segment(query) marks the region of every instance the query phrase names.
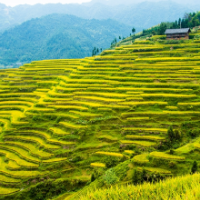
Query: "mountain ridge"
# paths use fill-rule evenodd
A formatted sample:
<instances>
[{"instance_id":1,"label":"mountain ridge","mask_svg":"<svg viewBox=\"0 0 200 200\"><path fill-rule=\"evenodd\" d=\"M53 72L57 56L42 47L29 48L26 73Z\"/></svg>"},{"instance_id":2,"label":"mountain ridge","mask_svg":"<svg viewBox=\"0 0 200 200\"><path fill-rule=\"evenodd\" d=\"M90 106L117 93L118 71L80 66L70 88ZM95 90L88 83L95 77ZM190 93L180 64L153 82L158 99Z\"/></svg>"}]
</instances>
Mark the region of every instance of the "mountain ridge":
<instances>
[{"instance_id":1,"label":"mountain ridge","mask_svg":"<svg viewBox=\"0 0 200 200\"><path fill-rule=\"evenodd\" d=\"M103 49L111 47L109 45L114 38L118 38L120 35L127 36L132 28L110 19L104 20L98 20L94 19L90 20L82 19L75 16L63 14L52 14L44 17L32 19L6 31L2 34L0 34L0 64L7 65L12 65L16 63L27 63L36 60L52 59L71 58L81 58L91 56L93 47L97 47Z\"/></svg>"},{"instance_id":2,"label":"mountain ridge","mask_svg":"<svg viewBox=\"0 0 200 200\"><path fill-rule=\"evenodd\" d=\"M37 4L32 6L30 5L21 5L14 7L5 7L5 5L0 8L1 13L0 28L1 32L12 27L28 20L32 18L39 17L55 13L69 14L77 16L82 18L89 19L95 18L96 19L105 19L110 18L118 21L121 23L133 26L137 28L139 32L140 31L147 28L166 20L170 21L173 20L173 21L181 16L186 12L196 11L196 6L186 6L183 4L177 3L173 1L154 2L148 1L138 1L139 3L135 4L131 3L122 5L109 3L110 4L106 5L101 1L93 2L88 3L80 4L45 4L47 5ZM152 12L148 12L158 5L160 8ZM165 9L170 5L173 11ZM168 18L162 16L165 12ZM143 8L143 5L148 5L148 7ZM151 21L146 20L151 17ZM151 16L155 16L152 19Z\"/></svg>"}]
</instances>

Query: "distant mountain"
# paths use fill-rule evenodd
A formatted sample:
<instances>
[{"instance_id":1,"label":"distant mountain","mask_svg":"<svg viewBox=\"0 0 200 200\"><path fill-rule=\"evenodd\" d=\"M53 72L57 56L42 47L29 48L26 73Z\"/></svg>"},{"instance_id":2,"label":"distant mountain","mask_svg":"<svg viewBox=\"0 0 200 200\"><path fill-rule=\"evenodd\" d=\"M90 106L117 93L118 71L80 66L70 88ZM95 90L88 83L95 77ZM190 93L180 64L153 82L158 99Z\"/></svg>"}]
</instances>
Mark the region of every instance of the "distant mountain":
<instances>
[{"instance_id":1,"label":"distant mountain","mask_svg":"<svg viewBox=\"0 0 200 200\"><path fill-rule=\"evenodd\" d=\"M191 12L199 10L200 2L195 0L191 0L190 3L183 3L187 1L175 0L168 1L150 0L94 0L88 3L78 4L49 4L41 5L43 4L29 5L21 5L14 7L8 7L0 3L0 33L7 29L14 26L22 23L33 18L40 17L51 14L55 13L62 14L69 14L77 16L86 19L113 19L125 24L136 27L137 31L148 28L163 21L173 21L178 18L184 15L185 12Z\"/></svg>"},{"instance_id":2,"label":"distant mountain","mask_svg":"<svg viewBox=\"0 0 200 200\"><path fill-rule=\"evenodd\" d=\"M131 27L119 23L111 19L105 20L88 20L69 15L53 14L45 17L33 19L6 31L0 35L0 65L13 65L17 63L27 63L36 60L70 58L81 58L91 56L92 50L95 47L104 49L110 47L112 40L120 35L126 36L130 33Z\"/></svg>"}]
</instances>

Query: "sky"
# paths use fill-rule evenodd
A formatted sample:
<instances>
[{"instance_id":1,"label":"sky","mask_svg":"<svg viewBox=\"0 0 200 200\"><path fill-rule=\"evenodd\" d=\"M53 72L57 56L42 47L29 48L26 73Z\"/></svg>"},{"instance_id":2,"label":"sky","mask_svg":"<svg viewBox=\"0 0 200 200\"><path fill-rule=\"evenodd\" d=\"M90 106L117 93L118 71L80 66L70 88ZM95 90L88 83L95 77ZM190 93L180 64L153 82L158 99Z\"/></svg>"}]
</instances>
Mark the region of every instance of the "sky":
<instances>
[{"instance_id":1,"label":"sky","mask_svg":"<svg viewBox=\"0 0 200 200\"><path fill-rule=\"evenodd\" d=\"M71 3L80 3L89 2L92 0L28 0L30 1L24 0L0 0L0 3L4 4L8 6L12 6L12 7L17 5L24 4L28 4L33 5L38 3L42 4L53 3L60 3L64 4Z\"/></svg>"}]
</instances>

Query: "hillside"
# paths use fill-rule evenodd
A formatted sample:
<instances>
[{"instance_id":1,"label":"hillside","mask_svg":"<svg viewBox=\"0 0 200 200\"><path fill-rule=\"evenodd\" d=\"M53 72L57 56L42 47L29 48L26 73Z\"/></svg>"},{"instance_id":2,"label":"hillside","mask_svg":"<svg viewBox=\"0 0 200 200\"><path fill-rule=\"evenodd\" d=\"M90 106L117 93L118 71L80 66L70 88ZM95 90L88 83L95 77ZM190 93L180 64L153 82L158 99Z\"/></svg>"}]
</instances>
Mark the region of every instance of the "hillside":
<instances>
[{"instance_id":1,"label":"hillside","mask_svg":"<svg viewBox=\"0 0 200 200\"><path fill-rule=\"evenodd\" d=\"M131 27L119 23L113 20L86 20L71 15L53 14L45 17L33 19L6 31L0 35L0 65L16 65L16 63L28 63L34 60L54 59L71 58L83 58L92 55L92 49L96 47L104 49L110 47L110 44L114 38L120 35L126 36L130 34Z\"/></svg>"},{"instance_id":2,"label":"hillside","mask_svg":"<svg viewBox=\"0 0 200 200\"><path fill-rule=\"evenodd\" d=\"M97 190L95 198L89 193L96 188L101 189L117 184L122 185L122 195L127 194L123 186L127 184L137 184L145 182L156 182L167 178L190 174L200 170L194 166L196 161L199 166L200 153L199 122L200 111L199 94L200 88L199 79L200 75L199 46L200 31L196 27L190 35L191 40L179 41L166 41L164 36L154 36L137 40L133 43L128 45L122 45L111 50L105 50L98 56L81 59L68 59L36 61L22 66L18 69L0 70L0 124L0 176L1 180L0 191L0 199L15 200L33 199L37 200L58 197L57 200L66 199L79 199L81 194L84 199L103 199L104 198ZM108 193L114 193L111 188Z\"/></svg>"},{"instance_id":3,"label":"hillside","mask_svg":"<svg viewBox=\"0 0 200 200\"><path fill-rule=\"evenodd\" d=\"M185 12L190 12L197 11L200 4L199 2L195 0L195 3L190 0L190 4L184 4L184 2L179 0L157 2L154 0L142 1L144 0L132 1L120 1L106 0L104 1L93 1L88 3L80 4L50 4L44 5L40 4L32 5L22 5L11 7L0 4L0 33L10 28L20 24L30 19L52 14L56 13L59 14L67 14L74 15L86 19L96 19L100 20L105 19L112 19L127 25L136 27L137 32L160 23L162 21L173 21L178 18L183 16Z\"/></svg>"},{"instance_id":4,"label":"hillside","mask_svg":"<svg viewBox=\"0 0 200 200\"><path fill-rule=\"evenodd\" d=\"M92 199L90 200L111 199L119 199L128 200L133 199L131 200L158 199L156 200L165 199L171 199L184 200L182 199L198 200L200 195L199 191L199 187L200 175L196 174L192 176L189 175L172 179L170 179L166 181L154 184L145 184L141 186L135 186L131 185L127 186L121 186L102 190L90 191L90 193L88 192L87 196L80 196L79 200L85 200Z\"/></svg>"}]
</instances>

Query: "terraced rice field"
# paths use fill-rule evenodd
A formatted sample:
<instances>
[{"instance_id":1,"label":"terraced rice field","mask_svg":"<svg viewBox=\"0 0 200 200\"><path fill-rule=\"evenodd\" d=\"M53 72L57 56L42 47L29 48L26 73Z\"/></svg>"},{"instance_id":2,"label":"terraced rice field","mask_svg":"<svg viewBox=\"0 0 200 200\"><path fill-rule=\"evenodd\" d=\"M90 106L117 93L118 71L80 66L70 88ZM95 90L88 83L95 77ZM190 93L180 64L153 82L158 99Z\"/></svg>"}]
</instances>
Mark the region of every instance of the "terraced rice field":
<instances>
[{"instance_id":1,"label":"terraced rice field","mask_svg":"<svg viewBox=\"0 0 200 200\"><path fill-rule=\"evenodd\" d=\"M106 169L108 159L116 159L120 162L132 158L135 166L150 163L146 168L155 171L159 167L151 164L151 159L172 161L188 161L187 155L181 156L181 149L172 156L162 145L167 141L167 132L170 125L176 130L182 133L183 137L187 135L185 127L189 120L191 129L199 129L200 105L199 101L200 81L200 67L199 44L192 41L178 45L177 44L165 45L160 43L150 44L140 44L134 43L128 46L120 46L113 50L107 50L99 56L77 60L50 60L33 62L14 70L1 70L0 75L4 78L0 80L0 156L1 163L0 168L0 178L8 185L12 182L12 189L0 187L0 195L4 195L19 191L25 182L42 177L51 176L51 172L58 171L69 168L73 171L69 174L62 174L66 177L75 176L77 166L81 172L88 168L92 174L93 169ZM199 141L194 142L194 147L199 148ZM182 57L172 56L177 53L182 53ZM169 170L172 174L176 172L170 169ZM160 171L167 171L163 167Z\"/></svg>"}]
</instances>

